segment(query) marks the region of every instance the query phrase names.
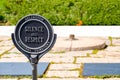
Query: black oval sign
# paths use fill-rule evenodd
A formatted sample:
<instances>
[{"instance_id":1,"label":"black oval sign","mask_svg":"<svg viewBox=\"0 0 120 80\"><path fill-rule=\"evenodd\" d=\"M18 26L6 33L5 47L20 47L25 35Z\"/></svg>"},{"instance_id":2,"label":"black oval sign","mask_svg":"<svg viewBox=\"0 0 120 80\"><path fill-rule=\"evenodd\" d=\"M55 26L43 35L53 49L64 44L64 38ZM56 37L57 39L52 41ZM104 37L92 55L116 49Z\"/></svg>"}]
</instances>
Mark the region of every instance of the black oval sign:
<instances>
[{"instance_id":1,"label":"black oval sign","mask_svg":"<svg viewBox=\"0 0 120 80\"><path fill-rule=\"evenodd\" d=\"M47 50L53 43L54 33L53 28L52 28L50 23L44 18L38 15L29 15L27 16L26 16L20 20L17 24L15 31L15 41L20 48L27 53L34 54L42 53L43 52Z\"/></svg>"}]
</instances>

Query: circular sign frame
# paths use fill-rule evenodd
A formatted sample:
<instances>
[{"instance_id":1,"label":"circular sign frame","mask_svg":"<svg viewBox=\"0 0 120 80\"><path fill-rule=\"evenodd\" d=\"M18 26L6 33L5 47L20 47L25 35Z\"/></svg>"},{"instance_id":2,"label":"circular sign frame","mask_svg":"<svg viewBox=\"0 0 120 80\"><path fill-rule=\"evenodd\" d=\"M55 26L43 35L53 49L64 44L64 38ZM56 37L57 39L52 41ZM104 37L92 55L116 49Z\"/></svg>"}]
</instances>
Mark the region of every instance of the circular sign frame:
<instances>
[{"instance_id":1,"label":"circular sign frame","mask_svg":"<svg viewBox=\"0 0 120 80\"><path fill-rule=\"evenodd\" d=\"M46 50L48 50L54 42L54 31L51 25L48 20L43 17L39 15L31 14L33 15L29 15L24 17L20 20L18 22L15 29L14 36L15 41L18 47L25 52L31 54L40 54L46 52Z\"/></svg>"}]
</instances>

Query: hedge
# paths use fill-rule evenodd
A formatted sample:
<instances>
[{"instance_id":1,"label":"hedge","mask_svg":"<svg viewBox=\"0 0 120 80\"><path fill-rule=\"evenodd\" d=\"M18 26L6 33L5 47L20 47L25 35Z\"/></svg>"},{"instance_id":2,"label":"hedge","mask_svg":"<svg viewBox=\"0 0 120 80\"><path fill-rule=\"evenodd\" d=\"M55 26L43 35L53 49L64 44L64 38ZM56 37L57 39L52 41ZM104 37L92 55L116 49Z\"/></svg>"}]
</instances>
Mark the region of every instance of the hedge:
<instances>
[{"instance_id":1,"label":"hedge","mask_svg":"<svg viewBox=\"0 0 120 80\"><path fill-rule=\"evenodd\" d=\"M38 14L43 16L49 20L52 25L74 25L78 24L79 21L82 21L82 24L85 25L120 25L120 0L6 0L6 4L4 6L4 10L3 8L1 13L4 17L5 15L5 19L14 25L16 24L19 19L26 15L31 14Z\"/></svg>"}]
</instances>

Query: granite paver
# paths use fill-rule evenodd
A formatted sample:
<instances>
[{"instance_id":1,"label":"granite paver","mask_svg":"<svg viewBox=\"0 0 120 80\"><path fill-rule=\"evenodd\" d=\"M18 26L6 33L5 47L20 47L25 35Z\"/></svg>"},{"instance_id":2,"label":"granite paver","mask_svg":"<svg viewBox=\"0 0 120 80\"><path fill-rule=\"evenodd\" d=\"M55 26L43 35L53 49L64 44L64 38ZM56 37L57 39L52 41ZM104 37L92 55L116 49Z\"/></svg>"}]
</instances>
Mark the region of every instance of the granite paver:
<instances>
[{"instance_id":1,"label":"granite paver","mask_svg":"<svg viewBox=\"0 0 120 80\"><path fill-rule=\"evenodd\" d=\"M113 39L112 42L112 44L116 46L120 46L120 39Z\"/></svg>"},{"instance_id":2,"label":"granite paver","mask_svg":"<svg viewBox=\"0 0 120 80\"><path fill-rule=\"evenodd\" d=\"M9 37L11 36L0 36L0 41L4 41L12 39Z\"/></svg>"},{"instance_id":3,"label":"granite paver","mask_svg":"<svg viewBox=\"0 0 120 80\"><path fill-rule=\"evenodd\" d=\"M105 50L111 52L120 52L120 46L110 46L105 49Z\"/></svg>"},{"instance_id":4,"label":"granite paver","mask_svg":"<svg viewBox=\"0 0 120 80\"><path fill-rule=\"evenodd\" d=\"M103 50L105 51L100 51L96 54L98 55L102 55L102 56L107 58L108 57L113 57L117 58L118 57L119 59L120 55L120 52L114 51L107 51Z\"/></svg>"},{"instance_id":5,"label":"granite paver","mask_svg":"<svg viewBox=\"0 0 120 80\"><path fill-rule=\"evenodd\" d=\"M114 78L102 79L89 78L38 78L38 80L120 80L119 78ZM21 80L32 80L28 78L24 78L22 79L18 79ZM1 80L19 80L17 79L0 79Z\"/></svg>"},{"instance_id":6,"label":"granite paver","mask_svg":"<svg viewBox=\"0 0 120 80\"><path fill-rule=\"evenodd\" d=\"M66 52L67 57L68 56L79 57L86 57L88 55L86 54L91 54L92 52L92 50L87 50L85 51L74 51Z\"/></svg>"},{"instance_id":7,"label":"granite paver","mask_svg":"<svg viewBox=\"0 0 120 80\"><path fill-rule=\"evenodd\" d=\"M40 62L48 62L61 63L73 63L74 59L74 57L61 57L57 56L59 57L46 58L42 58L41 57Z\"/></svg>"},{"instance_id":8,"label":"granite paver","mask_svg":"<svg viewBox=\"0 0 120 80\"><path fill-rule=\"evenodd\" d=\"M5 51L6 50L0 49L0 55L2 55Z\"/></svg>"},{"instance_id":9,"label":"granite paver","mask_svg":"<svg viewBox=\"0 0 120 80\"><path fill-rule=\"evenodd\" d=\"M38 80L108 80L106 79L101 79L89 78L38 78ZM23 79L19 79L22 80L30 80L32 79L25 78ZM116 79L112 78L111 80L120 80L116 78L114 78Z\"/></svg>"},{"instance_id":10,"label":"granite paver","mask_svg":"<svg viewBox=\"0 0 120 80\"><path fill-rule=\"evenodd\" d=\"M61 70L59 71L68 70L72 70L79 69L81 66L81 64L51 64L49 68L49 70Z\"/></svg>"},{"instance_id":11,"label":"granite paver","mask_svg":"<svg viewBox=\"0 0 120 80\"><path fill-rule=\"evenodd\" d=\"M14 48L9 51L8 53L15 53L13 52L17 53L21 53L18 49L14 47Z\"/></svg>"},{"instance_id":12,"label":"granite paver","mask_svg":"<svg viewBox=\"0 0 120 80\"><path fill-rule=\"evenodd\" d=\"M4 47L0 47L0 49L5 51L8 50L12 49L13 46L2 46Z\"/></svg>"},{"instance_id":13,"label":"granite paver","mask_svg":"<svg viewBox=\"0 0 120 80\"><path fill-rule=\"evenodd\" d=\"M94 48L92 48L92 50L88 50L80 51L82 50L76 51L68 51L73 48L75 49L79 47L80 44L80 46L85 45L86 47L86 44L82 43L77 44L77 41L71 41L66 39L68 38L59 38L59 39L55 45L55 47L49 52L42 57L39 61L40 62L49 62L51 63L48 68L45 74L45 78L38 78L38 80L120 80L120 78L113 78L103 79L91 78L83 77L85 78L80 78L81 73L80 72L80 68L81 70L82 63L120 63L120 47L119 42L120 39L113 39L113 44L116 44L113 46L108 46L106 49L100 50L95 54L91 54ZM5 52L6 50L7 52L7 54L3 54L0 59L0 62L27 62L28 60L25 56L14 47L15 48L11 49L13 47L12 40L11 42L10 37L0 37L0 54ZM106 41L110 42L107 38L103 39L104 38L95 38L101 41L103 46L101 47L104 47ZM0 78L0 80L17 80L19 79L17 78L12 78L14 79L8 78L9 79ZM80 42L84 41L84 39L90 39L88 37L86 38L80 38ZM18 80L31 80L30 78L22 78ZM99 41L95 40L95 45L97 45L99 48L98 43L99 45ZM86 40L86 42L89 42L89 45L92 45L91 41L89 40L88 41ZM64 48L67 47L66 50L65 50L61 48ZM55 52L55 49L57 49L57 52ZM89 47L87 44L87 48ZM92 37L91 39L93 39ZM63 41L65 42L62 42ZM12 50L9 50L10 49Z\"/></svg>"},{"instance_id":14,"label":"granite paver","mask_svg":"<svg viewBox=\"0 0 120 80\"><path fill-rule=\"evenodd\" d=\"M120 80L120 78L106 78L108 79L103 79L106 80Z\"/></svg>"},{"instance_id":15,"label":"granite paver","mask_svg":"<svg viewBox=\"0 0 120 80\"><path fill-rule=\"evenodd\" d=\"M21 53L7 53L9 54L5 54L0 58L9 58L7 57L12 58L13 56L13 58L17 57L17 58L21 57L19 58L24 57L26 57Z\"/></svg>"},{"instance_id":16,"label":"granite paver","mask_svg":"<svg viewBox=\"0 0 120 80\"><path fill-rule=\"evenodd\" d=\"M2 58L1 57L0 62L28 62L28 59L25 57L11 57L13 58L9 57L11 58L7 57L6 58Z\"/></svg>"},{"instance_id":17,"label":"granite paver","mask_svg":"<svg viewBox=\"0 0 120 80\"><path fill-rule=\"evenodd\" d=\"M46 77L57 77L66 78L70 78L74 77L75 78L79 77L79 71L49 71L46 73Z\"/></svg>"},{"instance_id":18,"label":"granite paver","mask_svg":"<svg viewBox=\"0 0 120 80\"><path fill-rule=\"evenodd\" d=\"M0 79L1 80L19 80L17 79Z\"/></svg>"},{"instance_id":19,"label":"granite paver","mask_svg":"<svg viewBox=\"0 0 120 80\"><path fill-rule=\"evenodd\" d=\"M14 43L10 40L8 41L2 41L0 44L2 46L12 46L13 44Z\"/></svg>"},{"instance_id":20,"label":"granite paver","mask_svg":"<svg viewBox=\"0 0 120 80\"><path fill-rule=\"evenodd\" d=\"M5 54L1 57L0 62L27 62L28 60L23 54L17 53L12 53L8 54Z\"/></svg>"},{"instance_id":21,"label":"granite paver","mask_svg":"<svg viewBox=\"0 0 120 80\"><path fill-rule=\"evenodd\" d=\"M120 63L120 58L77 58L76 63Z\"/></svg>"}]
</instances>

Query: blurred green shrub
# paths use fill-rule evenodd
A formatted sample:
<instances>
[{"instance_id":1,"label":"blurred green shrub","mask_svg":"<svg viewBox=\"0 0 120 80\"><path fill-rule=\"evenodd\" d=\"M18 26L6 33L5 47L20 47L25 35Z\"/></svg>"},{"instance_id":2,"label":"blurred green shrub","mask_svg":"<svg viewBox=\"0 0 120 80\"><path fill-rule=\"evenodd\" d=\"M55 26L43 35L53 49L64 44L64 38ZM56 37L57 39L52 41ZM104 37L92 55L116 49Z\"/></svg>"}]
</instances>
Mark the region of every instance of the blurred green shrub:
<instances>
[{"instance_id":1,"label":"blurred green shrub","mask_svg":"<svg viewBox=\"0 0 120 80\"><path fill-rule=\"evenodd\" d=\"M0 21L3 21L4 19L4 18L1 14L0 16Z\"/></svg>"},{"instance_id":2,"label":"blurred green shrub","mask_svg":"<svg viewBox=\"0 0 120 80\"><path fill-rule=\"evenodd\" d=\"M52 25L75 25L80 21L84 22L83 23L83 25L120 25L120 0L6 0L6 4L3 6L5 7L3 11L2 9L2 15L4 15L6 19L14 25L16 24L19 19L26 15L31 14L39 14L45 17L50 21Z\"/></svg>"}]
</instances>

